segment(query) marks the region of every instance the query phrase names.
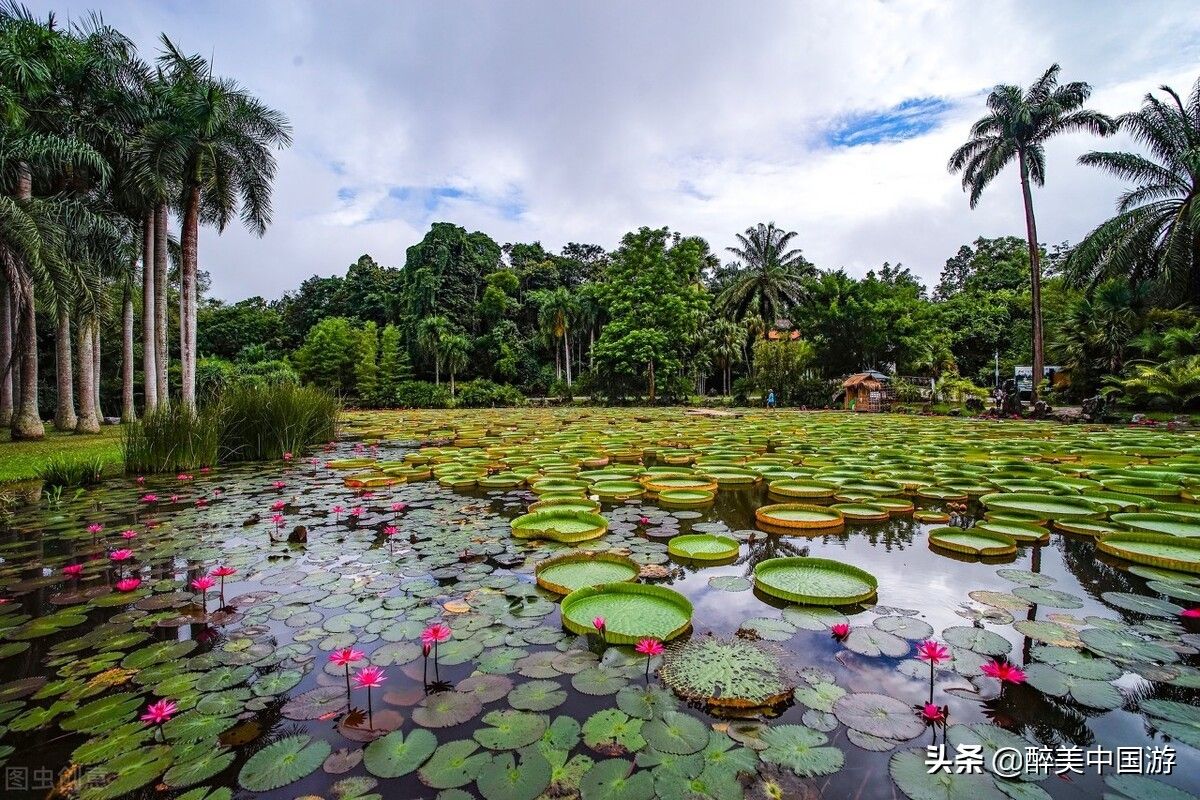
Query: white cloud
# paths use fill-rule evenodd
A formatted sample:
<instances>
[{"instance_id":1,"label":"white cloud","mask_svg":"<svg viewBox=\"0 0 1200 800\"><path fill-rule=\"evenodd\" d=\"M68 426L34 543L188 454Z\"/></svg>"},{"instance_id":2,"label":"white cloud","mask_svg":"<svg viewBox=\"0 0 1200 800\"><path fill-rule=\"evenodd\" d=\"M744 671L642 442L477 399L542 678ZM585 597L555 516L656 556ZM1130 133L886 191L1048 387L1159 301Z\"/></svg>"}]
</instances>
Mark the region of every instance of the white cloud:
<instances>
[{"instance_id":1,"label":"white cloud","mask_svg":"<svg viewBox=\"0 0 1200 800\"><path fill-rule=\"evenodd\" d=\"M187 50L216 55L216 71L236 77L292 118L296 145L280 156L275 223L261 241L238 229L205 233L200 256L220 297L277 296L311 274L340 272L363 251L397 267L431 221L444 219L487 232L500 242L540 240L553 249L573 239L614 247L623 233L645 223L702 235L719 251L747 225L766 219L798 231L804 252L819 265L861 272L886 260L904 262L932 284L946 258L977 235L1023 234L1016 174L1004 174L973 212L944 163L982 111L982 93L998 82L1028 83L1053 61L1063 64L1065 78L1092 81L1095 107L1114 113L1135 108L1141 95L1165 81L1184 91L1199 76L1200 24L1189 1L1157 4L1152 15L1136 4L1109 2L947 4L927 0L850 4L672 2L660 3L328 3L302 2L151 4L117 0L96 5L150 55L164 30ZM1109 144L1073 136L1051 146L1048 183L1035 197L1042 240L1077 239L1108 213L1119 186L1073 163L1079 152ZM950 102L940 126L909 140L831 150L824 137L847 118L887 110L906 100L932 97ZM428 212L423 199L396 200L392 189L448 186L464 191Z\"/></svg>"}]
</instances>

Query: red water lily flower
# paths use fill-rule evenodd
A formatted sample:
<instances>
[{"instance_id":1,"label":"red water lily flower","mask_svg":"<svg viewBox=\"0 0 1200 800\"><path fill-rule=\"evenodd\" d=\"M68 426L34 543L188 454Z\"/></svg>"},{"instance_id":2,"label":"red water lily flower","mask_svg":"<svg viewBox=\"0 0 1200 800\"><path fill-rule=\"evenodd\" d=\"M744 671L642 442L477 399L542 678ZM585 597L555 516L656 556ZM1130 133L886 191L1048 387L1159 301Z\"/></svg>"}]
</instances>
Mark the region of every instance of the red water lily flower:
<instances>
[{"instance_id":1,"label":"red water lily flower","mask_svg":"<svg viewBox=\"0 0 1200 800\"><path fill-rule=\"evenodd\" d=\"M270 509L274 512L279 512L283 510L286 506L285 501L281 500L277 500L271 504Z\"/></svg>"},{"instance_id":2,"label":"red water lily flower","mask_svg":"<svg viewBox=\"0 0 1200 800\"><path fill-rule=\"evenodd\" d=\"M990 677L996 678L1002 682L1017 684L1025 682L1026 677L1024 671L1014 665L1004 662L994 660L981 666L982 673Z\"/></svg>"},{"instance_id":3,"label":"red water lily flower","mask_svg":"<svg viewBox=\"0 0 1200 800\"><path fill-rule=\"evenodd\" d=\"M833 637L839 640L846 638L850 631L850 627L848 623L837 623L831 626L831 633Z\"/></svg>"},{"instance_id":4,"label":"red water lily flower","mask_svg":"<svg viewBox=\"0 0 1200 800\"><path fill-rule=\"evenodd\" d=\"M62 573L65 575L72 578L77 578L82 572L85 567L81 564L73 564L62 567Z\"/></svg>"},{"instance_id":5,"label":"red water lily flower","mask_svg":"<svg viewBox=\"0 0 1200 800\"><path fill-rule=\"evenodd\" d=\"M275 489L280 490L285 488L286 484L284 481L278 480L272 484Z\"/></svg>"},{"instance_id":6,"label":"red water lily flower","mask_svg":"<svg viewBox=\"0 0 1200 800\"><path fill-rule=\"evenodd\" d=\"M137 476L136 479L136 483L139 485L144 485L145 481L145 477L143 476Z\"/></svg>"},{"instance_id":7,"label":"red water lily flower","mask_svg":"<svg viewBox=\"0 0 1200 800\"><path fill-rule=\"evenodd\" d=\"M399 512L404 510L407 508L407 504L403 502L395 502L391 504L391 510L395 512Z\"/></svg>"},{"instance_id":8,"label":"red water lily flower","mask_svg":"<svg viewBox=\"0 0 1200 800\"><path fill-rule=\"evenodd\" d=\"M87 526L87 531L94 535L100 533L103 529L103 525L98 523L92 523Z\"/></svg>"},{"instance_id":9,"label":"red water lily flower","mask_svg":"<svg viewBox=\"0 0 1200 800\"><path fill-rule=\"evenodd\" d=\"M391 537L396 535L398 532L398 528L393 525L389 525L385 527L384 532L385 536Z\"/></svg>"},{"instance_id":10,"label":"red water lily flower","mask_svg":"<svg viewBox=\"0 0 1200 800\"><path fill-rule=\"evenodd\" d=\"M219 565L210 574L216 577L221 578L233 575L237 573L237 569L223 565Z\"/></svg>"},{"instance_id":11,"label":"red water lily flower","mask_svg":"<svg viewBox=\"0 0 1200 800\"><path fill-rule=\"evenodd\" d=\"M927 640L919 643L916 648L916 653L918 658L923 661L927 661L933 666L950 659L950 651L942 644L932 640Z\"/></svg>"},{"instance_id":12,"label":"red water lily flower","mask_svg":"<svg viewBox=\"0 0 1200 800\"><path fill-rule=\"evenodd\" d=\"M355 683L358 688L379 688L386 678L383 669L377 666L367 666L355 673L354 677Z\"/></svg>"},{"instance_id":13,"label":"red water lily flower","mask_svg":"<svg viewBox=\"0 0 1200 800\"><path fill-rule=\"evenodd\" d=\"M132 559L135 553L130 549L119 549L111 552L109 558L113 561L120 562Z\"/></svg>"},{"instance_id":14,"label":"red water lily flower","mask_svg":"<svg viewBox=\"0 0 1200 800\"><path fill-rule=\"evenodd\" d=\"M161 699L156 702L149 704L145 714L141 716L141 720L156 725L160 725L170 720L175 713L177 713L178 708L175 702L165 699Z\"/></svg>"},{"instance_id":15,"label":"red water lily flower","mask_svg":"<svg viewBox=\"0 0 1200 800\"><path fill-rule=\"evenodd\" d=\"M928 723L933 724L945 722L947 717L948 707L940 707L930 702L923 705L920 714L923 719Z\"/></svg>"},{"instance_id":16,"label":"red water lily flower","mask_svg":"<svg viewBox=\"0 0 1200 800\"><path fill-rule=\"evenodd\" d=\"M603 635L606 625L605 618L602 616L598 616L593 619L593 625L594 627L600 635Z\"/></svg>"},{"instance_id":17,"label":"red water lily flower","mask_svg":"<svg viewBox=\"0 0 1200 800\"><path fill-rule=\"evenodd\" d=\"M651 521L649 517L643 515L639 517L639 524L644 526L650 524Z\"/></svg>"},{"instance_id":18,"label":"red water lily flower","mask_svg":"<svg viewBox=\"0 0 1200 800\"><path fill-rule=\"evenodd\" d=\"M290 452L285 452L283 455L283 460L286 462L290 462L293 458L293 454Z\"/></svg>"},{"instance_id":19,"label":"red water lily flower","mask_svg":"<svg viewBox=\"0 0 1200 800\"><path fill-rule=\"evenodd\" d=\"M1186 609L1180 612L1180 616L1184 618L1200 618L1200 608L1189 608L1191 609Z\"/></svg>"},{"instance_id":20,"label":"red water lily flower","mask_svg":"<svg viewBox=\"0 0 1200 800\"><path fill-rule=\"evenodd\" d=\"M120 592L132 592L138 589L142 583L140 579L136 578L126 578L116 583L115 588Z\"/></svg>"},{"instance_id":21,"label":"red water lily flower","mask_svg":"<svg viewBox=\"0 0 1200 800\"><path fill-rule=\"evenodd\" d=\"M121 532L121 536L126 540L130 540L137 537L138 535L137 531L130 529Z\"/></svg>"},{"instance_id":22,"label":"red water lily flower","mask_svg":"<svg viewBox=\"0 0 1200 800\"><path fill-rule=\"evenodd\" d=\"M156 503L158 500L158 495L151 493L147 493L141 497L141 502L148 504Z\"/></svg>"}]
</instances>

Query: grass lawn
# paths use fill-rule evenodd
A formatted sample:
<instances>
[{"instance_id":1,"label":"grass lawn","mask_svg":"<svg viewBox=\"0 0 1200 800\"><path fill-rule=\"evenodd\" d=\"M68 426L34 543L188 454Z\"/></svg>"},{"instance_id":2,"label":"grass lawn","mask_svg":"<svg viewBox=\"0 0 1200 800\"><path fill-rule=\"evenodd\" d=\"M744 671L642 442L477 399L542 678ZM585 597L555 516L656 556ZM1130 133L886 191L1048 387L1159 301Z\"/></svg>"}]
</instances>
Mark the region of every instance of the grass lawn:
<instances>
[{"instance_id":1,"label":"grass lawn","mask_svg":"<svg viewBox=\"0 0 1200 800\"><path fill-rule=\"evenodd\" d=\"M121 461L121 425L103 426L99 435L79 435L54 431L48 427L45 438L39 441L12 442L7 428L0 433L0 483L29 480L37 477L42 466L52 457L64 455L80 459L100 458L112 465L112 472L116 471Z\"/></svg>"}]
</instances>

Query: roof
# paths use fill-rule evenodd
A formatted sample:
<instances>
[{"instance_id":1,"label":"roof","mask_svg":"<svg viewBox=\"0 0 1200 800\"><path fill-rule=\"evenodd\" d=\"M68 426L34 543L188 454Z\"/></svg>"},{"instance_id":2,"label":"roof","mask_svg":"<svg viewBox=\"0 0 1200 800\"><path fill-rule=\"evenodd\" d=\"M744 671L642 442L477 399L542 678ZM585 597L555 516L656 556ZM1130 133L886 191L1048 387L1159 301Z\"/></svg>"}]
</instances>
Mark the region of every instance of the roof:
<instances>
[{"instance_id":1,"label":"roof","mask_svg":"<svg viewBox=\"0 0 1200 800\"><path fill-rule=\"evenodd\" d=\"M875 371L867 371L852 375L845 379L842 384L843 389L861 385L869 387L879 387L885 382L889 380L888 376Z\"/></svg>"}]
</instances>

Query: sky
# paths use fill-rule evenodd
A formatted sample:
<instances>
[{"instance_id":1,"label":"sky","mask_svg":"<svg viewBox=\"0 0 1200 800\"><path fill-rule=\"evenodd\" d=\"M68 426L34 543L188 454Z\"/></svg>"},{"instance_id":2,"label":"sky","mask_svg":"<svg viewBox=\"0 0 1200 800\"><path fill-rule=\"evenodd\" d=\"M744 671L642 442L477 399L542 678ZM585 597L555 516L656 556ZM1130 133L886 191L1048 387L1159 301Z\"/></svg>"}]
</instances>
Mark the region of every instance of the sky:
<instances>
[{"instance_id":1,"label":"sky","mask_svg":"<svg viewBox=\"0 0 1200 800\"><path fill-rule=\"evenodd\" d=\"M739 231L766 220L799 233L795 240L814 264L860 275L884 262L903 263L932 287L946 259L977 236L1025 235L1016 168L1003 172L974 211L945 162L983 112L986 93L997 83L1029 84L1051 63L1061 63L1063 79L1092 83L1091 107L1113 115L1135 109L1144 95L1165 82L1184 94L1200 76L1200 17L1192 0L1133 3L1101 0L818 2L560 2L361 2L157 0L100 0L78 6L32 2L31 9L67 16L95 9L153 58L164 31L184 50L213 58L216 73L236 79L291 120L295 143L278 155L273 224L261 240L240 227L202 232L199 261L212 274L212 295L232 301L256 294L275 299L311 275L341 274L364 252L386 266L402 267L406 250L437 220L486 232L500 243L539 241L552 252L571 240L615 248L623 234L646 224L702 236L722 255ZM1076 241L1110 214L1122 184L1074 161L1083 151L1133 147L1129 142L1073 134L1048 146L1047 183L1033 194L1042 242Z\"/></svg>"}]
</instances>

